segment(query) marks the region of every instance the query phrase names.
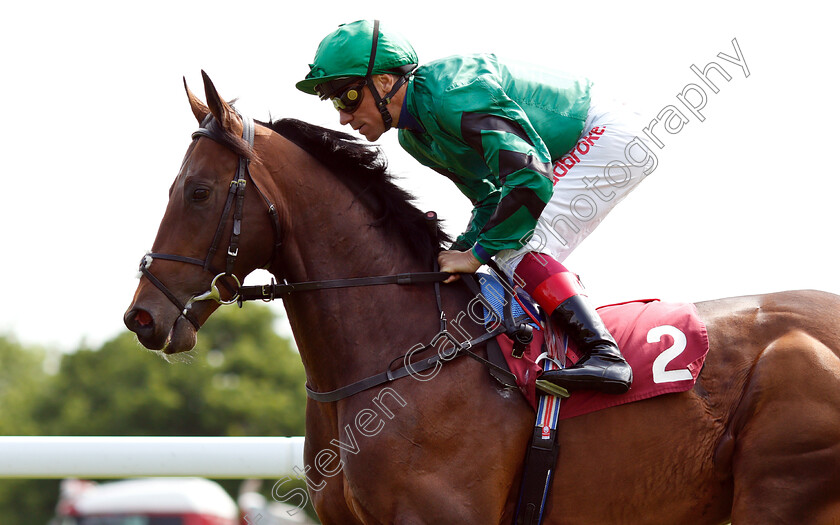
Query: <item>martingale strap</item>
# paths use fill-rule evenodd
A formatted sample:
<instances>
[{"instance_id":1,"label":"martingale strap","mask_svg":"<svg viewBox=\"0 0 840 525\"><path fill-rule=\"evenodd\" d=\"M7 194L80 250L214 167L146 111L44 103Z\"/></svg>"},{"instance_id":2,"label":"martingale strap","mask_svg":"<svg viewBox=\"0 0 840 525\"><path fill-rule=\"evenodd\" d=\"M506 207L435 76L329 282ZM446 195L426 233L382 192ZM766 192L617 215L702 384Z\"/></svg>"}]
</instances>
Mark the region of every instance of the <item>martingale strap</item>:
<instances>
[{"instance_id":1,"label":"martingale strap","mask_svg":"<svg viewBox=\"0 0 840 525\"><path fill-rule=\"evenodd\" d=\"M471 351L471 347L487 342L503 332L504 328L500 328L465 343L458 343L446 332L437 335L446 334L447 339L457 348L454 353L444 355L438 352L433 356L414 363L409 363L397 369L390 369L395 362L402 361L409 357L408 353L393 360L386 371L329 392L315 392L306 385L307 396L315 401L327 403L340 400L377 386L411 375L416 375L438 365L444 359L448 361L456 357L467 356L477 360L486 366L493 367L497 366ZM515 379L510 372L505 371L512 383L506 386L516 387ZM417 352L428 350L435 346L427 345Z\"/></svg>"},{"instance_id":2,"label":"martingale strap","mask_svg":"<svg viewBox=\"0 0 840 525\"><path fill-rule=\"evenodd\" d=\"M440 322L440 328L430 344L417 350L413 350L391 361L386 371L329 392L317 392L306 386L306 391L309 398L319 402L334 402L382 384L425 371L433 367L439 366L441 360L448 360L465 355L470 357L487 367L491 376L503 386L509 388L517 388L516 377L506 368L492 361L495 350L504 362L494 338L504 332L506 327L500 326L470 341L458 342L447 330L447 320L443 309L440 288L440 283L448 278L451 274L439 271L438 257L433 257L433 272L408 273L396 275L289 284L252 287L253 291L265 297L267 293L273 295L311 290L391 284L405 285L427 283L433 283ZM411 357L435 347L442 338L451 344L456 351L448 353L437 352L431 357L411 363ZM438 232L438 219L435 211L426 212L426 223L432 236L437 240ZM462 280L472 292L479 289L473 274L464 274ZM488 360L474 353L470 348L487 342ZM392 368L397 361L403 361L406 365L397 369Z\"/></svg>"},{"instance_id":3,"label":"martingale strap","mask_svg":"<svg viewBox=\"0 0 840 525\"><path fill-rule=\"evenodd\" d=\"M516 376L506 368L473 352L471 348L488 342L488 355L492 358L492 347L497 336L505 332L505 327L501 325L469 341L459 343L446 329L445 316L440 306L440 299L438 295L438 303L441 314L441 331L432 339L432 343L416 350L411 351L393 360L385 371L329 392L317 392L306 386L307 397L319 402L335 402L363 391L410 375L415 375L437 366L443 360L448 361L457 357L467 356L477 361L486 367L493 378L503 387L517 389ZM370 284L416 284L420 282L440 282L451 275L445 272L424 272L426 273L402 274L404 279L412 276L418 280L396 283L390 279L399 276L387 276L361 279L380 280ZM442 338L453 345L454 352L448 353L436 352L433 356L414 362L409 362L412 356L434 348ZM472 274L463 274L462 280L471 290L479 288ZM328 282L336 283L334 287L359 286L347 284L358 280L347 279ZM394 364L401 361L406 364L398 369L393 369Z\"/></svg>"}]
</instances>

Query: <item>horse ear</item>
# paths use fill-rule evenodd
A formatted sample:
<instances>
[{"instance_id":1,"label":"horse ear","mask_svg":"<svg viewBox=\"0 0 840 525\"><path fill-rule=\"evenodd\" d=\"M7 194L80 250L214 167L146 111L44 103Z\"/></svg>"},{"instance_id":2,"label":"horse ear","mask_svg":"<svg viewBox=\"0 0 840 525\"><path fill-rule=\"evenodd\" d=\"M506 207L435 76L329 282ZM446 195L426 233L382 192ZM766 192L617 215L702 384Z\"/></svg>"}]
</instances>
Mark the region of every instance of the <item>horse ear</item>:
<instances>
[{"instance_id":1,"label":"horse ear","mask_svg":"<svg viewBox=\"0 0 840 525\"><path fill-rule=\"evenodd\" d=\"M210 111L225 130L235 132L234 123L238 122L235 112L232 107L228 104L220 97L208 75L202 70L202 75L204 82L206 99Z\"/></svg>"},{"instance_id":2,"label":"horse ear","mask_svg":"<svg viewBox=\"0 0 840 525\"><path fill-rule=\"evenodd\" d=\"M192 93L187 84L186 78L184 76L184 85L190 104L193 113L200 125L210 111L209 108Z\"/></svg>"}]
</instances>

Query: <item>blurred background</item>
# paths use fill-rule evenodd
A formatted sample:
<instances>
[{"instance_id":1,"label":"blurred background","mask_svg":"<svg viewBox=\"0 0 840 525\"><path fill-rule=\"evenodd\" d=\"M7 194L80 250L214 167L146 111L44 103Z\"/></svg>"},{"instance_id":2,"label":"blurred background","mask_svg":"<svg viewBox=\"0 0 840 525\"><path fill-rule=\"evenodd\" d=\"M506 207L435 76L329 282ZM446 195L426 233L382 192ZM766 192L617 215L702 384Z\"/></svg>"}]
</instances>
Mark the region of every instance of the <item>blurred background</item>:
<instances>
[{"instance_id":1,"label":"blurred background","mask_svg":"<svg viewBox=\"0 0 840 525\"><path fill-rule=\"evenodd\" d=\"M136 286L135 272L141 256L151 247L173 181L196 124L183 91L182 76L201 94L201 68L208 72L223 97L238 100L237 109L259 120L292 117L338 129L338 116L330 105L294 90L294 83L305 75L319 40L340 23L375 17L410 38L423 62L458 53L489 52L591 76L601 92L629 102L650 121L669 106L679 107L690 120L677 134L659 131L658 168L565 263L582 277L594 302L603 304L639 298L692 301L797 288L815 288L840 293L833 242L840 179L833 156L840 133L832 126L838 120L835 19L817 2L572 2L391 2L151 1L136 4L84 1L16 2L4 7L0 25L0 98L4 105L0 137L2 253L0 260L0 435L303 435L303 371L280 303L221 310L201 332L191 363L168 364L143 351L121 323ZM401 184L416 195L419 208L436 211L454 236L466 226L471 207L449 181L416 163L401 150L392 131L379 142ZM46 523L58 498L58 481L0 480L0 524ZM691 70L715 61L731 75L729 82L718 77L719 93L708 91L702 121L684 110L676 96L691 84L703 84ZM718 55L735 56L736 38L750 74ZM264 282L268 276L258 272L247 283Z\"/></svg>"}]
</instances>

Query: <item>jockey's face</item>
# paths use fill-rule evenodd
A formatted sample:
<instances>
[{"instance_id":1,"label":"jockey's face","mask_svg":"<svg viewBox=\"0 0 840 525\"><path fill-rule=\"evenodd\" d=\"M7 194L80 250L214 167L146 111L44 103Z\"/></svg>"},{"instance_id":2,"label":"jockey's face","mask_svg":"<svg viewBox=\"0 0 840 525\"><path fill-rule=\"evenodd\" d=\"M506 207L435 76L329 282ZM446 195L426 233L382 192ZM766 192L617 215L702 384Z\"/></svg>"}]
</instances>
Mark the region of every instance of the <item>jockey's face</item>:
<instances>
[{"instance_id":1,"label":"jockey's face","mask_svg":"<svg viewBox=\"0 0 840 525\"><path fill-rule=\"evenodd\" d=\"M358 107L351 114L339 108L340 121L341 125L349 125L371 142L378 140L385 131L385 124L373 98L369 91L370 87L366 85L362 89L364 93ZM395 77L391 75L375 75L373 80L381 97L390 91L393 86ZM387 106L395 124L398 120L401 107L404 89L400 91Z\"/></svg>"}]
</instances>

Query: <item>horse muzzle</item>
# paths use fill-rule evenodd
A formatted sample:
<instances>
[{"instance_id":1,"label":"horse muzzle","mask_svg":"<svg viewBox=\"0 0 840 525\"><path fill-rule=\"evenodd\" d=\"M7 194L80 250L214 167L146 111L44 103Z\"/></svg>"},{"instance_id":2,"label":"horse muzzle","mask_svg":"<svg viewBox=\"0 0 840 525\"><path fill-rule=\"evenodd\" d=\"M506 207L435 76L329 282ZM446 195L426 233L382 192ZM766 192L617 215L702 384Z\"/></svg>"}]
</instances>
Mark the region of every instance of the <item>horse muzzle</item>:
<instances>
[{"instance_id":1,"label":"horse muzzle","mask_svg":"<svg viewBox=\"0 0 840 525\"><path fill-rule=\"evenodd\" d=\"M152 307L146 308L136 303L126 311L124 318L124 323L129 330L135 333L139 342L146 348L150 350L161 351L165 354L173 354L190 350L195 346L197 338L196 330L190 321L180 314L171 321L166 318L171 317L163 313L156 313Z\"/></svg>"}]
</instances>

